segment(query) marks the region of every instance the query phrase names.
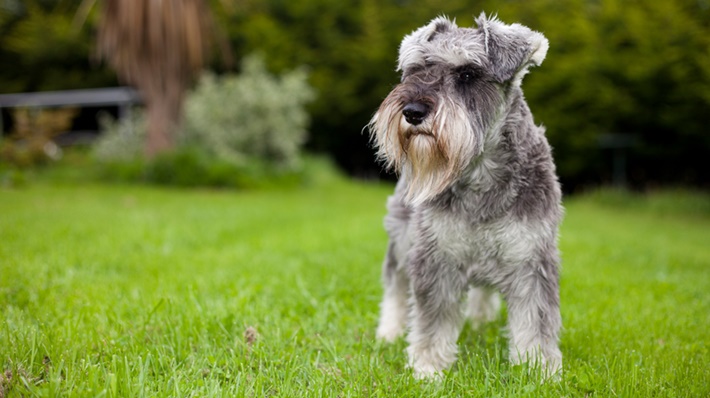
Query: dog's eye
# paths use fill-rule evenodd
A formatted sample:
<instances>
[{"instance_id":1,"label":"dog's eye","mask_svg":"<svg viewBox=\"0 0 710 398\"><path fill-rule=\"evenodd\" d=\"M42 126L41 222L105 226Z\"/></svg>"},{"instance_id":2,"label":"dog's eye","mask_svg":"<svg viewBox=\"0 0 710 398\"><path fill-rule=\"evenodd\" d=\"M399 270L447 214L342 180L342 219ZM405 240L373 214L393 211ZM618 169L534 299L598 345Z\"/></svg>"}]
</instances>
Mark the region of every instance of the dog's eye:
<instances>
[{"instance_id":1,"label":"dog's eye","mask_svg":"<svg viewBox=\"0 0 710 398\"><path fill-rule=\"evenodd\" d=\"M466 84L470 83L479 78L481 74L478 70L470 68L467 68L457 71L457 81L462 84Z\"/></svg>"},{"instance_id":2,"label":"dog's eye","mask_svg":"<svg viewBox=\"0 0 710 398\"><path fill-rule=\"evenodd\" d=\"M464 83L472 81L474 78L474 74L471 72L467 71L459 74L459 81L464 82Z\"/></svg>"}]
</instances>

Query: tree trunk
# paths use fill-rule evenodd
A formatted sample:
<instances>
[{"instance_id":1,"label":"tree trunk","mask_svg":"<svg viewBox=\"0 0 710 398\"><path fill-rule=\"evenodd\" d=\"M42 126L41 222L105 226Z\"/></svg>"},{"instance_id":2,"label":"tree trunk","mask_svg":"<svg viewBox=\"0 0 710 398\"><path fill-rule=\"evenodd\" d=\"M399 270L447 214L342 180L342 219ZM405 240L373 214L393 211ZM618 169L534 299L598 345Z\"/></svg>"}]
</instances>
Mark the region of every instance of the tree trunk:
<instances>
[{"instance_id":1,"label":"tree trunk","mask_svg":"<svg viewBox=\"0 0 710 398\"><path fill-rule=\"evenodd\" d=\"M147 107L148 130L144 150L148 159L175 146L177 131L182 113L182 103L186 90L204 65L210 45L210 34L213 30L213 20L207 0L104 0L98 38L99 55L108 60L121 79L135 86L142 94Z\"/></svg>"},{"instance_id":2,"label":"tree trunk","mask_svg":"<svg viewBox=\"0 0 710 398\"><path fill-rule=\"evenodd\" d=\"M173 145L170 132L174 124L171 118L169 109L163 104L159 102L155 102L147 106L147 135L145 143L145 152L148 158L152 158L159 153L169 150Z\"/></svg>"},{"instance_id":3,"label":"tree trunk","mask_svg":"<svg viewBox=\"0 0 710 398\"><path fill-rule=\"evenodd\" d=\"M147 103L147 134L145 146L145 153L149 159L154 157L158 154L173 149L175 142L176 131L179 127L182 103L182 96L176 92L180 89L173 88L171 93L167 93L152 96Z\"/></svg>"}]
</instances>

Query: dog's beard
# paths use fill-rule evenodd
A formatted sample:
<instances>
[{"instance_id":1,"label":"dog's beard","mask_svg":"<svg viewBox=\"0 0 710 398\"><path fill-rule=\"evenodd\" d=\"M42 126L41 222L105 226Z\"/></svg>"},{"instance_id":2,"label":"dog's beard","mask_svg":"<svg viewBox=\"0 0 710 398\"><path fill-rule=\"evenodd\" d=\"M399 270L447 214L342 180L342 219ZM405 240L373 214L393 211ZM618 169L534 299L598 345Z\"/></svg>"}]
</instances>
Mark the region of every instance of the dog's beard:
<instances>
[{"instance_id":1,"label":"dog's beard","mask_svg":"<svg viewBox=\"0 0 710 398\"><path fill-rule=\"evenodd\" d=\"M384 161L386 167L396 170L405 181L407 188L403 199L409 204L415 206L430 200L442 192L458 179L461 172L477 153L480 140L470 120L460 117L470 113L455 102L441 98L435 112L427 117L420 125L414 126L406 122L402 113L403 106L396 95L391 95L384 102L369 124L370 131L378 151L378 158Z\"/></svg>"}]
</instances>

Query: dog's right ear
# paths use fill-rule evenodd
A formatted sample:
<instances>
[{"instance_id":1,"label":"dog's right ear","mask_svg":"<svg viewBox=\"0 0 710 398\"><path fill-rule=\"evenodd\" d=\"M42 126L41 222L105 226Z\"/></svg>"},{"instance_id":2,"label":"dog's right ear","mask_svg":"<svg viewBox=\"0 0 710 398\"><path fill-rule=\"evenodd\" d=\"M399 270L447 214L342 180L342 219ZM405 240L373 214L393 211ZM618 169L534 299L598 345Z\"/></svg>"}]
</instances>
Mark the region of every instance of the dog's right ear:
<instances>
[{"instance_id":1,"label":"dog's right ear","mask_svg":"<svg viewBox=\"0 0 710 398\"><path fill-rule=\"evenodd\" d=\"M495 17L487 17L483 12L476 20L483 39L483 44L494 76L499 83L511 82L518 86L530 66L539 66L545 58L549 45L548 40L540 33L532 30L525 26L516 23L509 25L503 23Z\"/></svg>"},{"instance_id":2,"label":"dog's right ear","mask_svg":"<svg viewBox=\"0 0 710 398\"><path fill-rule=\"evenodd\" d=\"M424 56L428 51L426 49L426 44L432 41L437 35L451 31L457 28L456 23L443 16L434 19L428 24L416 30L403 38L399 50L398 71L404 71L405 67L416 65L424 65L425 61Z\"/></svg>"}]
</instances>

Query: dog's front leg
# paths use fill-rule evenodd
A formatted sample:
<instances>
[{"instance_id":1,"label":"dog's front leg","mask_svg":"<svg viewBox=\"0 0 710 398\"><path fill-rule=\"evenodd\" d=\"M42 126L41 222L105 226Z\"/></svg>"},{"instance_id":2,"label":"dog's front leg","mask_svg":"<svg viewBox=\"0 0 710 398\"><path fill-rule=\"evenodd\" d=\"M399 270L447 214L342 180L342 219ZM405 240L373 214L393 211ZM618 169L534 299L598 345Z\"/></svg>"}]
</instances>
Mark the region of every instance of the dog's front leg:
<instances>
[{"instance_id":1,"label":"dog's front leg","mask_svg":"<svg viewBox=\"0 0 710 398\"><path fill-rule=\"evenodd\" d=\"M461 301L466 285L465 280L460 270L449 264L435 263L430 252L428 258L415 254L410 264L411 300L410 332L407 338L409 345L408 350L409 364L417 378L441 378L441 371L448 368L456 359L457 349L457 341L463 321ZM422 249L421 254L431 251Z\"/></svg>"},{"instance_id":2,"label":"dog's front leg","mask_svg":"<svg viewBox=\"0 0 710 398\"><path fill-rule=\"evenodd\" d=\"M561 320L559 304L559 289L557 268L554 262L546 262L542 261L520 270L505 293L508 309L508 319L510 335L510 361L515 364L527 362L534 366L539 366L547 378L561 371L562 363L562 355L558 347L558 338L561 325Z\"/></svg>"},{"instance_id":3,"label":"dog's front leg","mask_svg":"<svg viewBox=\"0 0 710 398\"><path fill-rule=\"evenodd\" d=\"M399 267L399 261L396 255L396 248L393 239L389 245L383 266L384 297L381 303L381 309L380 318L376 334L379 339L389 342L392 342L405 332L408 316L408 303L407 305L409 286L409 281L404 270Z\"/></svg>"}]
</instances>

